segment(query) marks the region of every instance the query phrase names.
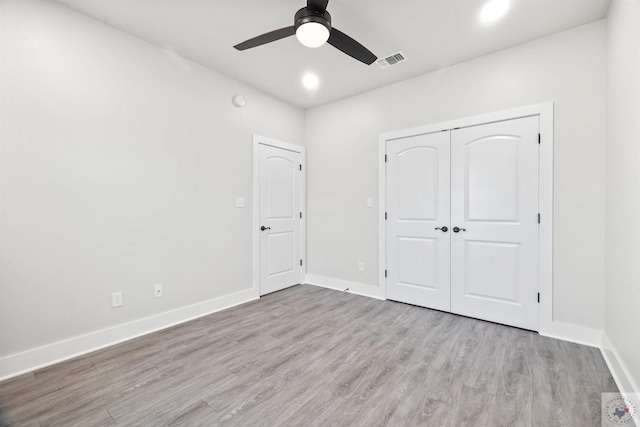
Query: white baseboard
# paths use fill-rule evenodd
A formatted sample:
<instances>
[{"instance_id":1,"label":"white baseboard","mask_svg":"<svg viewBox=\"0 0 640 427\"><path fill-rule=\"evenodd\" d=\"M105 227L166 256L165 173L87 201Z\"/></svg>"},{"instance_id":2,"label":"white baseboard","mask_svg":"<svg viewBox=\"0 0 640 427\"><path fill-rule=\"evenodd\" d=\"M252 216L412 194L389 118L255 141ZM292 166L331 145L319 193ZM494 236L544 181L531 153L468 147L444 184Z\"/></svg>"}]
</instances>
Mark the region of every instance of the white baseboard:
<instances>
[{"instance_id":1,"label":"white baseboard","mask_svg":"<svg viewBox=\"0 0 640 427\"><path fill-rule=\"evenodd\" d=\"M541 326L539 333L540 335L561 340L594 347L601 348L602 340L602 331L597 329L590 328L574 324L560 322L554 321L543 329Z\"/></svg>"},{"instance_id":2,"label":"white baseboard","mask_svg":"<svg viewBox=\"0 0 640 427\"><path fill-rule=\"evenodd\" d=\"M85 354L166 328L198 318L215 312L254 300L259 298L254 289L249 289L159 314L83 335L15 354L0 358L0 381Z\"/></svg>"},{"instance_id":3,"label":"white baseboard","mask_svg":"<svg viewBox=\"0 0 640 427\"><path fill-rule=\"evenodd\" d=\"M628 367L620 357L616 349L610 341L606 333L603 333L601 351L607 365L620 391L630 393L640 393L640 386L630 374Z\"/></svg>"},{"instance_id":4,"label":"white baseboard","mask_svg":"<svg viewBox=\"0 0 640 427\"><path fill-rule=\"evenodd\" d=\"M349 293L360 295L382 300L386 299L382 294L381 288L374 286L365 284L327 277L317 275L307 274L306 277L306 283L317 286L343 291L347 288Z\"/></svg>"}]
</instances>

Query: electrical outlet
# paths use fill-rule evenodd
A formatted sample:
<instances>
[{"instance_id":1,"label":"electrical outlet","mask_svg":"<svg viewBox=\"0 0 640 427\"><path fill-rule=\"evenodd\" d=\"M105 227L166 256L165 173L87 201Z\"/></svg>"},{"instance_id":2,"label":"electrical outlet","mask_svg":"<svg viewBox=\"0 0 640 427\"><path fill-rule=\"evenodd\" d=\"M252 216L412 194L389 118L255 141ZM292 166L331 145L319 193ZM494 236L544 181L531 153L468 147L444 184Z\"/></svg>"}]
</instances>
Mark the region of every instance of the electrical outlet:
<instances>
[{"instance_id":1,"label":"electrical outlet","mask_svg":"<svg viewBox=\"0 0 640 427\"><path fill-rule=\"evenodd\" d=\"M373 206L373 199L372 197L368 197L367 200L367 207L372 208Z\"/></svg>"},{"instance_id":2,"label":"electrical outlet","mask_svg":"<svg viewBox=\"0 0 640 427\"><path fill-rule=\"evenodd\" d=\"M157 297L161 297L163 294L163 285L161 284L156 284L154 287L154 296Z\"/></svg>"},{"instance_id":3,"label":"electrical outlet","mask_svg":"<svg viewBox=\"0 0 640 427\"><path fill-rule=\"evenodd\" d=\"M122 306L123 302L123 293L121 292L116 292L112 293L112 307L115 307Z\"/></svg>"},{"instance_id":4,"label":"electrical outlet","mask_svg":"<svg viewBox=\"0 0 640 427\"><path fill-rule=\"evenodd\" d=\"M364 272L364 264L363 262L359 262L358 265L358 271L360 272Z\"/></svg>"},{"instance_id":5,"label":"electrical outlet","mask_svg":"<svg viewBox=\"0 0 640 427\"><path fill-rule=\"evenodd\" d=\"M245 206L245 199L246 198L238 196L240 197L236 197L236 207L239 208L244 208Z\"/></svg>"}]
</instances>

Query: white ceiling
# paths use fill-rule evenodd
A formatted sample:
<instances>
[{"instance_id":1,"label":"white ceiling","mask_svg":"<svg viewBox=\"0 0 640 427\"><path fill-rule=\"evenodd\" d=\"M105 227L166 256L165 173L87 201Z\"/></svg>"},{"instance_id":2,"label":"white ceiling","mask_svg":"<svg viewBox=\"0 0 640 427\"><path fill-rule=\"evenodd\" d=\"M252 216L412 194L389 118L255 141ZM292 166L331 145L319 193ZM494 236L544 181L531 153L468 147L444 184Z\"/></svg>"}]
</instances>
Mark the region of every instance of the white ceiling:
<instances>
[{"instance_id":1,"label":"white ceiling","mask_svg":"<svg viewBox=\"0 0 640 427\"><path fill-rule=\"evenodd\" d=\"M306 4L306 0L57 0L58 2L135 36L262 90L292 104L305 108L313 107L390 84L604 18L611 0L512 0L507 16L492 25L482 24L477 18L485 0L330 0L328 6L334 26L360 42L380 58L401 50L409 60L384 70L374 63L368 67L328 45L315 49L304 48L294 36L242 52L235 50L232 46L254 36L279 28L292 25L295 12ZM302 87L302 75L313 71L319 76L320 86L313 92Z\"/></svg>"}]
</instances>

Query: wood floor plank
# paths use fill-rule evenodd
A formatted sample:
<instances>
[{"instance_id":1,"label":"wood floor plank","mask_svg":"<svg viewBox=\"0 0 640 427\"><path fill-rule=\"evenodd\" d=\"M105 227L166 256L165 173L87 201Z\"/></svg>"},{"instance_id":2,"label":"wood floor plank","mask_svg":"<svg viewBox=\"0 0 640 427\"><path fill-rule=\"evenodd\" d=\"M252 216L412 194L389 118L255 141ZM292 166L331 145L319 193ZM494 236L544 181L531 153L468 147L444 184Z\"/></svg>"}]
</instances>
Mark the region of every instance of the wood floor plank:
<instances>
[{"instance_id":1,"label":"wood floor plank","mask_svg":"<svg viewBox=\"0 0 640 427\"><path fill-rule=\"evenodd\" d=\"M304 284L265 296L256 300L0 383L0 409L15 425L115 425L119 426L142 425L343 426L597 426L600 421L600 393L618 391L598 349L556 340L527 331L390 301L382 301Z\"/></svg>"},{"instance_id":2,"label":"wood floor plank","mask_svg":"<svg viewBox=\"0 0 640 427\"><path fill-rule=\"evenodd\" d=\"M377 359L378 363L374 363L358 383L350 397L346 398L346 402L343 406L344 408L338 415L334 414L334 419L338 425L354 425L364 423L368 425L376 424L379 420L371 418L373 408L387 401L388 397L388 391L397 388L404 379L404 374L405 368L395 360L382 361L381 359Z\"/></svg>"},{"instance_id":3,"label":"wood floor plank","mask_svg":"<svg viewBox=\"0 0 640 427\"><path fill-rule=\"evenodd\" d=\"M42 390L30 391L21 396L19 404L10 405L8 415L13 421L21 423L29 421L45 422L67 417L71 412L80 418L101 412L105 402L111 397L117 395L122 388L141 380L147 379L156 375L158 371L150 364L147 369L140 370L138 366L124 369L116 376L101 373L97 371L93 371L81 378L76 377L74 383L66 383L61 387L55 387L56 382L41 382Z\"/></svg>"},{"instance_id":4,"label":"wood floor plank","mask_svg":"<svg viewBox=\"0 0 640 427\"><path fill-rule=\"evenodd\" d=\"M171 371L178 368L189 369L194 369L200 365L213 363L227 352L238 348L237 342L231 337L226 336L215 339L206 338L193 340L190 344L178 350L159 354L151 360L158 369L162 371Z\"/></svg>"},{"instance_id":5,"label":"wood floor plank","mask_svg":"<svg viewBox=\"0 0 640 427\"><path fill-rule=\"evenodd\" d=\"M85 356L56 364L56 365L43 368L33 372L35 380L40 383L45 382L49 382L59 384L74 382L76 378L91 374L96 371L96 368L88 357Z\"/></svg>"},{"instance_id":6,"label":"wood floor plank","mask_svg":"<svg viewBox=\"0 0 640 427\"><path fill-rule=\"evenodd\" d=\"M38 424L42 427L57 426L68 426L75 425L80 426L105 427L117 425L106 409L96 409L98 410L87 412L83 411L83 412L76 411L45 418Z\"/></svg>"},{"instance_id":7,"label":"wood floor plank","mask_svg":"<svg viewBox=\"0 0 640 427\"><path fill-rule=\"evenodd\" d=\"M342 328L340 334L333 333L315 342L308 343L307 347L307 351L282 371L278 375L289 382L304 381L314 381L313 376L322 373L326 376L331 375L340 365L342 360L348 360L353 353L352 348L348 345L360 338L361 334L365 334L364 330L355 322Z\"/></svg>"},{"instance_id":8,"label":"wood floor plank","mask_svg":"<svg viewBox=\"0 0 640 427\"><path fill-rule=\"evenodd\" d=\"M578 421L584 426L599 425L600 421L600 392L618 392L617 388L610 380L610 375L602 375L604 362L600 353L597 349L589 347L576 345L562 341L539 336L535 338L537 371L534 375L534 379L540 382L540 386L550 389L552 393L541 396L534 400L534 415L538 405L549 406L561 417L557 422L562 425L569 425ZM565 378L572 378L566 382ZM552 396L550 403L548 397Z\"/></svg>"},{"instance_id":9,"label":"wood floor plank","mask_svg":"<svg viewBox=\"0 0 640 427\"><path fill-rule=\"evenodd\" d=\"M428 364L419 362L405 369L399 381L397 386L390 388L384 388L383 397L371 413L369 419L373 425L387 425L391 426L398 425L402 423L410 423L407 425L419 425L424 422L422 414L424 409L424 398L429 399L428 405L431 400L426 397L426 390L428 386L429 373L431 368Z\"/></svg>"},{"instance_id":10,"label":"wood floor plank","mask_svg":"<svg viewBox=\"0 0 640 427\"><path fill-rule=\"evenodd\" d=\"M533 425L533 410L531 397L534 392L532 376L523 375L513 370L505 369L500 375L498 389L494 396L494 409L491 413L489 425L498 427L502 426L506 427L517 426L529 426Z\"/></svg>"},{"instance_id":11,"label":"wood floor plank","mask_svg":"<svg viewBox=\"0 0 640 427\"><path fill-rule=\"evenodd\" d=\"M282 413L282 417L278 417L271 426L325 426L330 425L328 421L332 415L338 411L345 401L340 397L328 391L320 389L316 392L315 390L305 394L301 394L291 406L292 414L288 412Z\"/></svg>"},{"instance_id":12,"label":"wood floor plank","mask_svg":"<svg viewBox=\"0 0 640 427\"><path fill-rule=\"evenodd\" d=\"M236 379L235 375L225 370L191 371L186 375L184 370L177 369L172 372L164 372L146 381L134 384L122 390L120 398L106 405L106 409L116 422L126 424L132 420L144 417L145 413L153 413L167 406L173 408L175 404L179 410L199 400L202 394L213 388L222 387Z\"/></svg>"},{"instance_id":13,"label":"wood floor plank","mask_svg":"<svg viewBox=\"0 0 640 427\"><path fill-rule=\"evenodd\" d=\"M251 383L238 380L233 387L221 389L210 395L206 396L202 399L210 405L214 410L218 409L218 413L211 423L218 424L246 425L246 420L250 419L260 412L267 414L277 401L278 394L287 387L286 381L278 377L274 376Z\"/></svg>"},{"instance_id":14,"label":"wood floor plank","mask_svg":"<svg viewBox=\"0 0 640 427\"><path fill-rule=\"evenodd\" d=\"M301 382L296 384L284 383L284 387L277 389L271 398L267 411L255 411L243 419L243 425L258 426L303 425L300 420L293 422L296 415L302 415L305 419L307 414L302 414L298 411L302 407L313 410L312 408L317 404L317 413L331 411L331 408L336 406L335 403L343 400L339 397L332 393L327 392L326 382Z\"/></svg>"},{"instance_id":15,"label":"wood floor plank","mask_svg":"<svg viewBox=\"0 0 640 427\"><path fill-rule=\"evenodd\" d=\"M518 368L512 365L511 359L505 361L506 354L511 348L505 344L509 342L510 337L506 332L507 327L501 327L485 322L478 331L483 341L492 342L496 344L492 346L480 345L467 370L468 374L466 379L465 384L478 389L483 390L494 395L498 393L501 383L502 377L505 371L511 371ZM490 359L493 363L486 363Z\"/></svg>"},{"instance_id":16,"label":"wood floor plank","mask_svg":"<svg viewBox=\"0 0 640 427\"><path fill-rule=\"evenodd\" d=\"M494 427L491 419L493 414L499 412L500 408L496 407L494 397L488 393L470 386L465 385L455 399L455 405L453 412L455 419L454 425L462 426L487 427Z\"/></svg>"},{"instance_id":17,"label":"wood floor plank","mask_svg":"<svg viewBox=\"0 0 640 427\"><path fill-rule=\"evenodd\" d=\"M178 418L197 418L196 414L207 413L214 414L213 409L205 403L206 408L202 407L204 402L200 397L214 389L224 387L238 379L232 373L222 370L213 372L203 372L190 378L185 378L178 375L167 377L153 385L145 387L140 392L130 396L125 400L108 406L108 411L116 422L123 425L164 425Z\"/></svg>"},{"instance_id":18,"label":"wood floor plank","mask_svg":"<svg viewBox=\"0 0 640 427\"><path fill-rule=\"evenodd\" d=\"M153 425L182 426L205 426L210 425L210 421L215 415L212 409L204 401L200 400L185 408L179 411L174 412L164 411L148 416L137 421L134 425L146 426Z\"/></svg>"}]
</instances>

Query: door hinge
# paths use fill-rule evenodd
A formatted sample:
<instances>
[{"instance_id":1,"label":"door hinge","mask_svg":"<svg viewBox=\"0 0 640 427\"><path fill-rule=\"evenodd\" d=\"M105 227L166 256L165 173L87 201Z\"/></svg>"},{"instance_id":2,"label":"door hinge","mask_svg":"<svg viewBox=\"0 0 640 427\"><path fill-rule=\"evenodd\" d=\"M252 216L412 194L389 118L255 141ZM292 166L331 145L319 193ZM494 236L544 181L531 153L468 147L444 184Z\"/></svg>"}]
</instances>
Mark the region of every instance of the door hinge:
<instances>
[{"instance_id":1,"label":"door hinge","mask_svg":"<svg viewBox=\"0 0 640 427\"><path fill-rule=\"evenodd\" d=\"M302 219L303 215L301 211L299 214L300 219Z\"/></svg>"},{"instance_id":2,"label":"door hinge","mask_svg":"<svg viewBox=\"0 0 640 427\"><path fill-rule=\"evenodd\" d=\"M300 163L299 168L299 170L302 171L302 166Z\"/></svg>"},{"instance_id":3,"label":"door hinge","mask_svg":"<svg viewBox=\"0 0 640 427\"><path fill-rule=\"evenodd\" d=\"M387 212L385 212L385 220L389 219L388 218Z\"/></svg>"},{"instance_id":4,"label":"door hinge","mask_svg":"<svg viewBox=\"0 0 640 427\"><path fill-rule=\"evenodd\" d=\"M538 293L537 296L537 302L540 303L540 293Z\"/></svg>"},{"instance_id":5,"label":"door hinge","mask_svg":"<svg viewBox=\"0 0 640 427\"><path fill-rule=\"evenodd\" d=\"M541 135L539 132L538 137L538 143L541 144Z\"/></svg>"},{"instance_id":6,"label":"door hinge","mask_svg":"<svg viewBox=\"0 0 640 427\"><path fill-rule=\"evenodd\" d=\"M538 224L542 223L541 222L541 216L539 212L538 214L538 218L537 216Z\"/></svg>"},{"instance_id":7,"label":"door hinge","mask_svg":"<svg viewBox=\"0 0 640 427\"><path fill-rule=\"evenodd\" d=\"M388 273L386 269L385 270L385 278L386 278Z\"/></svg>"},{"instance_id":8,"label":"door hinge","mask_svg":"<svg viewBox=\"0 0 640 427\"><path fill-rule=\"evenodd\" d=\"M303 264L303 260L301 258L300 260L300 266L304 265Z\"/></svg>"},{"instance_id":9,"label":"door hinge","mask_svg":"<svg viewBox=\"0 0 640 427\"><path fill-rule=\"evenodd\" d=\"M387 154L385 154L384 158L385 164L387 162L388 158L387 159Z\"/></svg>"}]
</instances>

